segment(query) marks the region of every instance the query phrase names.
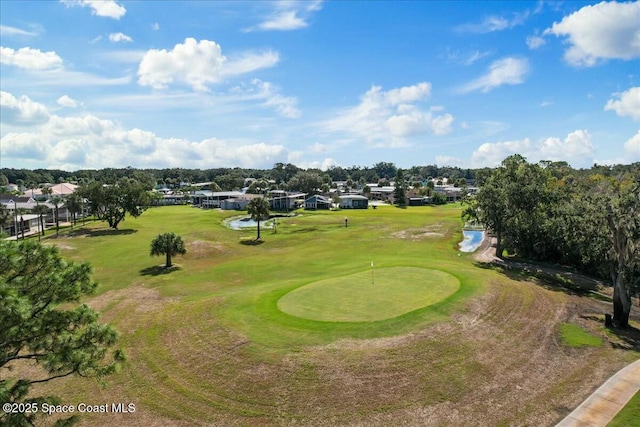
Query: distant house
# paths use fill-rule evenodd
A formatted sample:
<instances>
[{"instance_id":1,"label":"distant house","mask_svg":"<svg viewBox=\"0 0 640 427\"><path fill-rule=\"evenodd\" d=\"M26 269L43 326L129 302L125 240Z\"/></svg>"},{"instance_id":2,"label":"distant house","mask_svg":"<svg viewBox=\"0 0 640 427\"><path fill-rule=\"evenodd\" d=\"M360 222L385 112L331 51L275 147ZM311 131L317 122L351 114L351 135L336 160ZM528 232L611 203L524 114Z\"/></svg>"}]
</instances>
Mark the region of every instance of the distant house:
<instances>
[{"instance_id":1,"label":"distant house","mask_svg":"<svg viewBox=\"0 0 640 427\"><path fill-rule=\"evenodd\" d=\"M52 184L48 183L43 185L51 189L51 196L58 196L65 197L73 193L77 190L78 187L79 186L71 183L64 183ZM42 195L42 189L38 188L28 190L29 194L33 194L34 196L38 195L38 196Z\"/></svg>"},{"instance_id":2,"label":"distant house","mask_svg":"<svg viewBox=\"0 0 640 427\"><path fill-rule=\"evenodd\" d=\"M375 184L367 184L370 189L370 196L372 200L378 200L390 202L393 201L393 196L395 187L391 186L386 186L380 187Z\"/></svg>"},{"instance_id":3,"label":"distant house","mask_svg":"<svg viewBox=\"0 0 640 427\"><path fill-rule=\"evenodd\" d=\"M300 207L304 204L304 198L307 194L303 193L289 192L281 190L274 190L270 192L269 205L269 210L280 211L288 211L296 209Z\"/></svg>"},{"instance_id":4,"label":"distant house","mask_svg":"<svg viewBox=\"0 0 640 427\"><path fill-rule=\"evenodd\" d=\"M18 196L10 194L0 194L0 203L8 203L13 204L11 203L25 204L23 203L35 204L36 200L33 198L29 196Z\"/></svg>"},{"instance_id":5,"label":"distant house","mask_svg":"<svg viewBox=\"0 0 640 427\"><path fill-rule=\"evenodd\" d=\"M345 196L340 196L340 200L339 207L345 209L368 209L368 198L364 196L358 195L343 195Z\"/></svg>"},{"instance_id":6,"label":"distant house","mask_svg":"<svg viewBox=\"0 0 640 427\"><path fill-rule=\"evenodd\" d=\"M167 193L163 194L162 200L162 204L166 206L169 205L180 205L185 204L185 197L183 194L170 192L171 193Z\"/></svg>"},{"instance_id":7,"label":"distant house","mask_svg":"<svg viewBox=\"0 0 640 427\"><path fill-rule=\"evenodd\" d=\"M305 200L305 209L313 210L322 209L330 209L332 204L331 200L323 196L319 195L315 195Z\"/></svg>"},{"instance_id":8,"label":"distant house","mask_svg":"<svg viewBox=\"0 0 640 427\"><path fill-rule=\"evenodd\" d=\"M246 210L249 203L252 197L242 197L238 198L231 198L220 201L220 208L224 210Z\"/></svg>"},{"instance_id":9,"label":"distant house","mask_svg":"<svg viewBox=\"0 0 640 427\"><path fill-rule=\"evenodd\" d=\"M192 205L204 208L220 208L223 200L234 198L238 198L244 196L244 193L237 191L215 192L207 190L200 190L194 192L191 196L192 201Z\"/></svg>"}]
</instances>

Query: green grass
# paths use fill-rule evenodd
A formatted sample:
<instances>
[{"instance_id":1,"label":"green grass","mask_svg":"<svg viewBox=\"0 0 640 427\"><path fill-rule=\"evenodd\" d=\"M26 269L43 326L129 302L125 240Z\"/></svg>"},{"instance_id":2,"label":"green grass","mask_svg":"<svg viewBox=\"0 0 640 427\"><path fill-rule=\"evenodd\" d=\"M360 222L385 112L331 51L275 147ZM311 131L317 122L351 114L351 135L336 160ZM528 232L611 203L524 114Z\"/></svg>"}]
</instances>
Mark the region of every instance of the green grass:
<instances>
[{"instance_id":1,"label":"green grass","mask_svg":"<svg viewBox=\"0 0 640 427\"><path fill-rule=\"evenodd\" d=\"M524 280L514 279L473 262L472 255L458 252L458 244L462 239L460 205L443 206L308 212L278 220L277 233L262 228L262 244L243 244L255 238L256 230L229 230L222 222L239 212L202 210L186 206L151 208L138 218L127 218L116 232L97 221L60 238L45 238L46 243L58 245L66 258L90 262L99 285L97 295L86 300L100 312L102 321L112 323L120 332L120 346L129 357L121 372L109 377L105 390L83 379L68 378L49 384L44 392L59 395L64 403L99 401L135 402L149 419L132 419L131 423L201 425L364 425L376 418L379 425L420 425L423 418L397 420L382 417L407 408L423 414L444 403L469 411L483 411L486 406L473 406L476 393L511 393L509 372L544 370L540 359L528 366L531 359L556 326L555 314L565 298ZM173 258L176 269L169 272L158 267L165 259L148 255L152 238L164 232L174 232L184 239L188 254ZM533 424L512 407L505 407L500 418L510 425ZM530 393L533 411L546 412L555 399ZM83 425L105 425L113 422L105 416L84 414ZM566 374L550 376L544 371L542 381L566 382ZM371 291L371 260L375 264L374 285L382 298ZM346 280L360 284L348 289L341 285ZM561 352L550 355L561 360L569 356ZM547 351L557 351L548 341ZM611 351L605 345L597 353Z\"/></svg>"},{"instance_id":2,"label":"green grass","mask_svg":"<svg viewBox=\"0 0 640 427\"><path fill-rule=\"evenodd\" d=\"M578 347L598 347L602 345L602 339L596 336L591 334L579 326L571 323L562 323L559 327L561 337L566 346L577 348Z\"/></svg>"},{"instance_id":3,"label":"green grass","mask_svg":"<svg viewBox=\"0 0 640 427\"><path fill-rule=\"evenodd\" d=\"M630 400L625 406L607 426L608 427L636 427L640 426L640 392L637 392Z\"/></svg>"},{"instance_id":4,"label":"green grass","mask_svg":"<svg viewBox=\"0 0 640 427\"><path fill-rule=\"evenodd\" d=\"M391 267L393 268L372 269L349 275L327 279L300 287L284 295L278 302L278 308L288 314L307 319L331 322L363 322L385 320L437 303L459 290L459 280L447 273L430 269L410 267Z\"/></svg>"}]
</instances>

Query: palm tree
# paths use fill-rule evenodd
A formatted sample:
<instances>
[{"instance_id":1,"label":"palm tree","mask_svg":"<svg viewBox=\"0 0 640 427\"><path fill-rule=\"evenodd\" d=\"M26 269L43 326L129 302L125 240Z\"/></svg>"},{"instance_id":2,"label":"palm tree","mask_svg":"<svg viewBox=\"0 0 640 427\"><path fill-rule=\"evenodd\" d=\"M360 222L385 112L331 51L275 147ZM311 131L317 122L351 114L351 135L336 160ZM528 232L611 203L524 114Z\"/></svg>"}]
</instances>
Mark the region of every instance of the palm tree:
<instances>
[{"instance_id":1,"label":"palm tree","mask_svg":"<svg viewBox=\"0 0 640 427\"><path fill-rule=\"evenodd\" d=\"M269 203L265 198L259 197L251 200L247 206L248 212L253 220L257 222L257 236L256 240L260 240L260 222L261 220L269 217Z\"/></svg>"},{"instance_id":2,"label":"palm tree","mask_svg":"<svg viewBox=\"0 0 640 427\"><path fill-rule=\"evenodd\" d=\"M181 237L172 232L170 233L166 233L156 236L151 243L150 256L157 256L166 255L166 259L165 268L170 268L172 265L171 257L180 254L185 254L186 250L184 242Z\"/></svg>"},{"instance_id":3,"label":"palm tree","mask_svg":"<svg viewBox=\"0 0 640 427\"><path fill-rule=\"evenodd\" d=\"M39 215L39 217L41 233L39 233L39 241L40 239L40 235L44 236L45 232L43 217L43 215L48 214L49 210L49 209L46 205L42 205L38 204L37 206L32 209L32 213Z\"/></svg>"},{"instance_id":4,"label":"palm tree","mask_svg":"<svg viewBox=\"0 0 640 427\"><path fill-rule=\"evenodd\" d=\"M54 204L55 208L55 212L56 232L56 236L60 235L59 234L59 208L62 203L63 203L63 199L59 196L54 196L49 199L50 203Z\"/></svg>"},{"instance_id":5,"label":"palm tree","mask_svg":"<svg viewBox=\"0 0 640 427\"><path fill-rule=\"evenodd\" d=\"M16 213L16 219L19 214L20 222L20 229L22 236L22 240L26 239L25 238L24 221L23 215L28 212L27 209L20 207L22 208L17 208ZM18 230L16 230L16 240L18 237Z\"/></svg>"},{"instance_id":6,"label":"palm tree","mask_svg":"<svg viewBox=\"0 0 640 427\"><path fill-rule=\"evenodd\" d=\"M66 199L66 203L68 211L72 214L72 228L76 222L77 214L82 212L82 197L77 193L71 193Z\"/></svg>"},{"instance_id":7,"label":"palm tree","mask_svg":"<svg viewBox=\"0 0 640 427\"><path fill-rule=\"evenodd\" d=\"M51 187L43 187L41 191L44 196L50 196L52 194L52 190Z\"/></svg>"}]
</instances>

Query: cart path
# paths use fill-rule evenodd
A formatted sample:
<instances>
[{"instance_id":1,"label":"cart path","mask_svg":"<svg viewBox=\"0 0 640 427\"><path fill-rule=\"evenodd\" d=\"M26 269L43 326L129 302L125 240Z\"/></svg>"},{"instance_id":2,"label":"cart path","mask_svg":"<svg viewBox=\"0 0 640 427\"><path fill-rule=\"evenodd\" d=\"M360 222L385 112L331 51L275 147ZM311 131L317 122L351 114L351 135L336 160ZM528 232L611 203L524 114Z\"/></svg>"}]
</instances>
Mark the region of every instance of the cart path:
<instances>
[{"instance_id":1,"label":"cart path","mask_svg":"<svg viewBox=\"0 0 640 427\"><path fill-rule=\"evenodd\" d=\"M638 360L622 369L615 374L600 387L577 408L559 423L555 427L605 427L640 389L640 360Z\"/></svg>"}]
</instances>

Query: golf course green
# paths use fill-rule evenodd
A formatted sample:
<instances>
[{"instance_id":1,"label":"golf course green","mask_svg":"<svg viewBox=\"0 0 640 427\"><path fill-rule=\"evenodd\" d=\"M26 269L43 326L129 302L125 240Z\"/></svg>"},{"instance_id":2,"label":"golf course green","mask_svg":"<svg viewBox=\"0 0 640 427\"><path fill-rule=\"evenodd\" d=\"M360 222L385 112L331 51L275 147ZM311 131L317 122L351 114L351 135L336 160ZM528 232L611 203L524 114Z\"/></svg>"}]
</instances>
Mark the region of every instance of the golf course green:
<instances>
[{"instance_id":1,"label":"golf course green","mask_svg":"<svg viewBox=\"0 0 640 427\"><path fill-rule=\"evenodd\" d=\"M278 302L278 308L285 313L306 319L331 322L365 322L389 319L436 303L448 297L457 291L460 286L459 280L447 273L431 269L411 267L394 267L388 268L372 269L349 275L314 282L296 289L284 295Z\"/></svg>"}]
</instances>

